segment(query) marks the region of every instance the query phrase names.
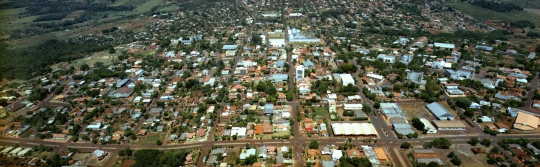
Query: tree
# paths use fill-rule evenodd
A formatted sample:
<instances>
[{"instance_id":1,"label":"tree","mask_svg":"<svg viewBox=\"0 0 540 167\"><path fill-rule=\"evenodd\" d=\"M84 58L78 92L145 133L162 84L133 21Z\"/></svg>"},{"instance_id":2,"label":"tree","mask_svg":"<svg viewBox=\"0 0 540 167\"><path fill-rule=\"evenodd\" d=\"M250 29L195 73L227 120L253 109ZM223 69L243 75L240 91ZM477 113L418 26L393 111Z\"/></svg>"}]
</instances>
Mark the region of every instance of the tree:
<instances>
[{"instance_id":1,"label":"tree","mask_svg":"<svg viewBox=\"0 0 540 167\"><path fill-rule=\"evenodd\" d=\"M309 148L312 149L318 149L319 148L319 144L317 140L312 140L309 145Z\"/></svg>"},{"instance_id":2,"label":"tree","mask_svg":"<svg viewBox=\"0 0 540 167\"><path fill-rule=\"evenodd\" d=\"M412 119L412 123L413 127L414 127L418 130L423 131L424 129L424 125L419 118L415 117Z\"/></svg>"},{"instance_id":3,"label":"tree","mask_svg":"<svg viewBox=\"0 0 540 167\"><path fill-rule=\"evenodd\" d=\"M480 142L478 138L472 138L467 142L473 146L475 146Z\"/></svg>"},{"instance_id":4,"label":"tree","mask_svg":"<svg viewBox=\"0 0 540 167\"><path fill-rule=\"evenodd\" d=\"M451 161L454 165L459 166L461 164L461 160L456 156L453 156L455 157L451 159Z\"/></svg>"},{"instance_id":5,"label":"tree","mask_svg":"<svg viewBox=\"0 0 540 167\"><path fill-rule=\"evenodd\" d=\"M448 158L452 158L456 156L454 152L453 151L451 152L447 155Z\"/></svg>"},{"instance_id":6,"label":"tree","mask_svg":"<svg viewBox=\"0 0 540 167\"><path fill-rule=\"evenodd\" d=\"M85 71L89 69L90 68L88 64L85 63L81 65L80 68L81 71Z\"/></svg>"},{"instance_id":7,"label":"tree","mask_svg":"<svg viewBox=\"0 0 540 167\"><path fill-rule=\"evenodd\" d=\"M156 162L158 162L160 158L163 153L162 151L155 149L145 149L141 150L138 150L134 155L136 163L132 166L134 167L138 167L155 166Z\"/></svg>"},{"instance_id":8,"label":"tree","mask_svg":"<svg viewBox=\"0 0 540 167\"><path fill-rule=\"evenodd\" d=\"M483 139L481 142L481 144L487 147L489 147L491 144L491 140L486 138L487 139Z\"/></svg>"},{"instance_id":9,"label":"tree","mask_svg":"<svg viewBox=\"0 0 540 167\"><path fill-rule=\"evenodd\" d=\"M257 163L257 156L255 155L251 155L247 157L244 161L244 165L246 165L250 166L253 165L256 161Z\"/></svg>"},{"instance_id":10,"label":"tree","mask_svg":"<svg viewBox=\"0 0 540 167\"><path fill-rule=\"evenodd\" d=\"M162 145L162 141L159 139L156 141L156 145Z\"/></svg>"},{"instance_id":11,"label":"tree","mask_svg":"<svg viewBox=\"0 0 540 167\"><path fill-rule=\"evenodd\" d=\"M372 113L371 112L372 108L370 106L364 105L362 109L366 114Z\"/></svg>"},{"instance_id":12,"label":"tree","mask_svg":"<svg viewBox=\"0 0 540 167\"><path fill-rule=\"evenodd\" d=\"M234 135L232 136L233 140L237 140L237 135Z\"/></svg>"},{"instance_id":13,"label":"tree","mask_svg":"<svg viewBox=\"0 0 540 167\"><path fill-rule=\"evenodd\" d=\"M401 148L408 149L411 147L411 144L407 142L403 142L405 143L402 143Z\"/></svg>"}]
</instances>

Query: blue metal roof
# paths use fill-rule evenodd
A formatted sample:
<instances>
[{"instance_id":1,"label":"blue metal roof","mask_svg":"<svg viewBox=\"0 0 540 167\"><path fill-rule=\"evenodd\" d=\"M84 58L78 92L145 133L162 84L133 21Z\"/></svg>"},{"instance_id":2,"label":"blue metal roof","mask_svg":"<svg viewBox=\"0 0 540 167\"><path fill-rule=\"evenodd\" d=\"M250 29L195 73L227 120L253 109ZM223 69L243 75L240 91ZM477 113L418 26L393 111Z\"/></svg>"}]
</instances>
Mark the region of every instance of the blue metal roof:
<instances>
[{"instance_id":1,"label":"blue metal roof","mask_svg":"<svg viewBox=\"0 0 540 167\"><path fill-rule=\"evenodd\" d=\"M445 108L436 102L435 102L428 104L426 107L440 120L445 119L445 117L453 119L454 116L448 112Z\"/></svg>"},{"instance_id":2,"label":"blue metal roof","mask_svg":"<svg viewBox=\"0 0 540 167\"><path fill-rule=\"evenodd\" d=\"M286 74L275 74L272 76L272 80L275 82L282 82L287 80L288 79L288 75Z\"/></svg>"},{"instance_id":3,"label":"blue metal roof","mask_svg":"<svg viewBox=\"0 0 540 167\"><path fill-rule=\"evenodd\" d=\"M223 45L222 49L225 50L233 50L237 49L237 45Z\"/></svg>"}]
</instances>

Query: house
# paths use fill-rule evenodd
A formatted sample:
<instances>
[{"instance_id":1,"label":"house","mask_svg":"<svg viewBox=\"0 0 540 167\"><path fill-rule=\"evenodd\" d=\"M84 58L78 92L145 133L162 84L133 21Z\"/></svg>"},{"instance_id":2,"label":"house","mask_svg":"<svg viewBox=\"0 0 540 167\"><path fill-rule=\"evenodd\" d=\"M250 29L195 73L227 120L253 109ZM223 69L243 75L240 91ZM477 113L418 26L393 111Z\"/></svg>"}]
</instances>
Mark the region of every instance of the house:
<instances>
[{"instance_id":1,"label":"house","mask_svg":"<svg viewBox=\"0 0 540 167\"><path fill-rule=\"evenodd\" d=\"M230 136L231 135L232 136L237 135L238 138L245 138L246 136L247 128L243 127L232 127L231 132Z\"/></svg>"},{"instance_id":2,"label":"house","mask_svg":"<svg viewBox=\"0 0 540 167\"><path fill-rule=\"evenodd\" d=\"M540 119L537 117L533 115L521 112L519 112L515 121L514 125L513 125L515 129L521 130L524 131L533 131L537 129L539 124Z\"/></svg>"},{"instance_id":3,"label":"house","mask_svg":"<svg viewBox=\"0 0 540 167\"><path fill-rule=\"evenodd\" d=\"M248 150L243 149L239 156L240 159L243 160L244 160L248 157L252 155L256 155L256 149L254 148L250 148L252 149L246 149Z\"/></svg>"},{"instance_id":4,"label":"house","mask_svg":"<svg viewBox=\"0 0 540 167\"><path fill-rule=\"evenodd\" d=\"M343 87L344 86L346 86L350 84L355 85L355 81L352 76L351 74L340 74L341 79Z\"/></svg>"},{"instance_id":5,"label":"house","mask_svg":"<svg viewBox=\"0 0 540 167\"><path fill-rule=\"evenodd\" d=\"M98 149L96 150L92 153L96 158L98 158L100 160L104 158L104 157L108 155L108 152L106 152Z\"/></svg>"},{"instance_id":6,"label":"house","mask_svg":"<svg viewBox=\"0 0 540 167\"><path fill-rule=\"evenodd\" d=\"M63 140L67 139L67 136L69 135L65 134L53 134L53 139L56 140Z\"/></svg>"},{"instance_id":7,"label":"house","mask_svg":"<svg viewBox=\"0 0 540 167\"><path fill-rule=\"evenodd\" d=\"M378 158L381 163L383 163L387 162L388 158L386 154L384 149L381 147L375 147L374 150L377 155Z\"/></svg>"},{"instance_id":8,"label":"house","mask_svg":"<svg viewBox=\"0 0 540 167\"><path fill-rule=\"evenodd\" d=\"M342 151L340 150L332 150L332 160L334 161L338 161L343 155Z\"/></svg>"},{"instance_id":9,"label":"house","mask_svg":"<svg viewBox=\"0 0 540 167\"><path fill-rule=\"evenodd\" d=\"M388 55L384 54L380 54L376 57L381 61L387 63L394 63L396 58L395 56Z\"/></svg>"},{"instance_id":10,"label":"house","mask_svg":"<svg viewBox=\"0 0 540 167\"><path fill-rule=\"evenodd\" d=\"M436 118L440 120L454 120L454 116L453 115L449 113L449 111L442 106L436 102L432 102L434 103L431 103L426 106L430 112L434 115L435 115Z\"/></svg>"},{"instance_id":11,"label":"house","mask_svg":"<svg viewBox=\"0 0 540 167\"><path fill-rule=\"evenodd\" d=\"M273 74L272 76L272 80L274 83L278 83L285 82L288 80L288 75L286 74Z\"/></svg>"},{"instance_id":12,"label":"house","mask_svg":"<svg viewBox=\"0 0 540 167\"><path fill-rule=\"evenodd\" d=\"M420 118L420 120L424 125L424 131L429 134L430 133L437 133L437 129L425 118Z\"/></svg>"},{"instance_id":13,"label":"house","mask_svg":"<svg viewBox=\"0 0 540 167\"><path fill-rule=\"evenodd\" d=\"M445 76L451 78L455 80L473 79L474 79L474 72L473 72L462 70L455 71L451 69L447 69L446 71L445 69Z\"/></svg>"},{"instance_id":14,"label":"house","mask_svg":"<svg viewBox=\"0 0 540 167\"><path fill-rule=\"evenodd\" d=\"M268 104L266 104L264 108L264 114L267 115L273 115L274 113L274 105L270 103Z\"/></svg>"},{"instance_id":15,"label":"house","mask_svg":"<svg viewBox=\"0 0 540 167\"><path fill-rule=\"evenodd\" d=\"M258 157L261 158L266 159L267 155L267 150L266 146L261 146L263 147L259 147L258 153L259 153Z\"/></svg>"},{"instance_id":16,"label":"house","mask_svg":"<svg viewBox=\"0 0 540 167\"><path fill-rule=\"evenodd\" d=\"M407 80L408 80L416 84L423 86L426 84L426 80L423 79L423 75L425 75L421 72L412 72L412 71L407 74Z\"/></svg>"}]
</instances>

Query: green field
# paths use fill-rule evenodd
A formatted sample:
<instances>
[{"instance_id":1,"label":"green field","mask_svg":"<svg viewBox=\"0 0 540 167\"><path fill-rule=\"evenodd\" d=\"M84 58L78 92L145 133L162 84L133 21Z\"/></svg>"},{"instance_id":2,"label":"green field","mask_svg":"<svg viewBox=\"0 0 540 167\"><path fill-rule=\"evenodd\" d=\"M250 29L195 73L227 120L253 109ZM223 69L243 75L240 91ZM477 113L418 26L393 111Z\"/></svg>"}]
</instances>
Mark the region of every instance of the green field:
<instances>
[{"instance_id":1,"label":"green field","mask_svg":"<svg viewBox=\"0 0 540 167\"><path fill-rule=\"evenodd\" d=\"M540 15L533 13L528 12L524 10L525 11L517 11L505 13L501 13L497 12L487 9L472 5L473 4L458 2L447 2L446 4L449 6L453 7L462 12L468 14L477 19L482 21L487 20L508 20L513 21L526 20L531 22L537 25L537 26L540 25Z\"/></svg>"},{"instance_id":2,"label":"green field","mask_svg":"<svg viewBox=\"0 0 540 167\"><path fill-rule=\"evenodd\" d=\"M150 134L146 136L142 143L142 145L156 145L156 141L158 140L162 140L163 142L164 135L160 134Z\"/></svg>"},{"instance_id":3,"label":"green field","mask_svg":"<svg viewBox=\"0 0 540 167\"><path fill-rule=\"evenodd\" d=\"M523 8L531 8L540 9L540 1L538 0L499 0L499 2L512 3L521 6Z\"/></svg>"},{"instance_id":4,"label":"green field","mask_svg":"<svg viewBox=\"0 0 540 167\"><path fill-rule=\"evenodd\" d=\"M149 11L154 7L161 4L164 1L162 0L151 0L153 1L149 1L137 6L134 10L134 12L138 12L141 13Z\"/></svg>"}]
</instances>

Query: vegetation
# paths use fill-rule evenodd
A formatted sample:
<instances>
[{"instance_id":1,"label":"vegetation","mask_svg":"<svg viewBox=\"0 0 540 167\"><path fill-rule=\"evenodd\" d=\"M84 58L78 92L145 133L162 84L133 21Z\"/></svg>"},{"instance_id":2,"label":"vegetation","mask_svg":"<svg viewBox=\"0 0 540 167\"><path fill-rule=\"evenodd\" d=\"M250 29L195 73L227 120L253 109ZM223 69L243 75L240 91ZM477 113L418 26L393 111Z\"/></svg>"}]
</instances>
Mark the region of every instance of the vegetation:
<instances>
[{"instance_id":1,"label":"vegetation","mask_svg":"<svg viewBox=\"0 0 540 167\"><path fill-rule=\"evenodd\" d=\"M172 150L165 152L155 149L142 149L144 150L139 150L135 152L134 156L136 163L132 166L136 167L151 166L161 166L165 165L170 166L183 166L187 156L189 152L188 152L184 150Z\"/></svg>"},{"instance_id":2,"label":"vegetation","mask_svg":"<svg viewBox=\"0 0 540 167\"><path fill-rule=\"evenodd\" d=\"M372 167L372 165L370 161L366 158L359 158L355 157L351 158L352 157L346 157L344 156L339 159L339 167Z\"/></svg>"},{"instance_id":3,"label":"vegetation","mask_svg":"<svg viewBox=\"0 0 540 167\"><path fill-rule=\"evenodd\" d=\"M415 117L412 119L412 123L413 127L414 127L418 130L423 131L425 127L424 126L424 125L420 120L419 118Z\"/></svg>"},{"instance_id":4,"label":"vegetation","mask_svg":"<svg viewBox=\"0 0 540 167\"><path fill-rule=\"evenodd\" d=\"M500 12L510 12L516 10L523 10L523 8L511 3L500 3L496 2L480 1L475 1L471 3L471 4L495 11Z\"/></svg>"},{"instance_id":5,"label":"vegetation","mask_svg":"<svg viewBox=\"0 0 540 167\"><path fill-rule=\"evenodd\" d=\"M402 143L403 144L399 147L406 149L409 149L411 146L411 144L407 142L406 142Z\"/></svg>"},{"instance_id":6,"label":"vegetation","mask_svg":"<svg viewBox=\"0 0 540 167\"><path fill-rule=\"evenodd\" d=\"M312 149L318 149L319 148L319 144L317 140L312 140L309 145L309 148Z\"/></svg>"},{"instance_id":7,"label":"vegetation","mask_svg":"<svg viewBox=\"0 0 540 167\"><path fill-rule=\"evenodd\" d=\"M472 138L467 142L473 146L476 146L480 141L478 138L474 137L475 138Z\"/></svg>"},{"instance_id":8,"label":"vegetation","mask_svg":"<svg viewBox=\"0 0 540 167\"><path fill-rule=\"evenodd\" d=\"M424 147L429 148L433 147L441 149L448 149L452 144L448 139L444 138L441 137L441 138L434 139L433 141L425 143Z\"/></svg>"}]
</instances>

